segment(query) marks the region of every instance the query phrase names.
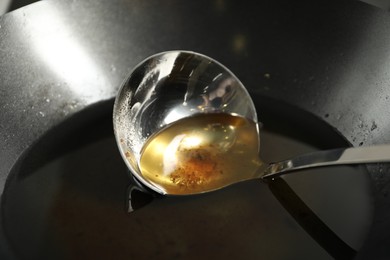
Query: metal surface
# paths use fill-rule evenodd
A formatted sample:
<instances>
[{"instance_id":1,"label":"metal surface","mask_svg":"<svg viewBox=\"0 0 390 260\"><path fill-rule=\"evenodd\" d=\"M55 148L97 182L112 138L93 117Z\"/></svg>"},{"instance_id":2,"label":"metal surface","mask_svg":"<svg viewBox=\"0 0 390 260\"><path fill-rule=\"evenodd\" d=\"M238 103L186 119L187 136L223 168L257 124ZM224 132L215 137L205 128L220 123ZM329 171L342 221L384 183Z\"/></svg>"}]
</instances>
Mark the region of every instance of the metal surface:
<instances>
[{"instance_id":1,"label":"metal surface","mask_svg":"<svg viewBox=\"0 0 390 260\"><path fill-rule=\"evenodd\" d=\"M39 1L37 0L1 0L0 3L0 15L2 15L5 13L9 12L27 5Z\"/></svg>"},{"instance_id":2,"label":"metal surface","mask_svg":"<svg viewBox=\"0 0 390 260\"><path fill-rule=\"evenodd\" d=\"M310 1L265 1L242 4L242 1L164 1L115 0L111 1L95 0L52 0L39 2L0 17L0 191L3 191L8 174L20 156L43 134L66 118L94 104L113 98L128 72L144 58L158 52L175 49L193 50L211 56L229 67L251 92L275 98L300 107L320 117L333 126L355 146L390 142L390 90L389 57L390 35L390 18L387 12L357 1L317 1L315 5ZM389 256L390 200L388 195L390 188L390 169L387 164L370 167L370 171L377 191L376 205L376 215L372 232L360 253L361 257L383 258Z\"/></svg>"},{"instance_id":3,"label":"metal surface","mask_svg":"<svg viewBox=\"0 0 390 260\"><path fill-rule=\"evenodd\" d=\"M268 168L264 171L264 175L261 176L262 179L266 179L273 178L301 169L329 166L335 165L352 164L373 163L390 162L390 145L376 145L378 146L359 147L342 149L344 148L322 151L303 155L287 160L270 164Z\"/></svg>"},{"instance_id":4,"label":"metal surface","mask_svg":"<svg viewBox=\"0 0 390 260\"><path fill-rule=\"evenodd\" d=\"M389 11L390 9L390 1L386 0L362 0L360 1L365 2L374 6L376 6L383 9L384 10Z\"/></svg>"},{"instance_id":5,"label":"metal surface","mask_svg":"<svg viewBox=\"0 0 390 260\"><path fill-rule=\"evenodd\" d=\"M115 101L113 116L114 129L118 146L123 159L131 171L139 181L151 189L164 195L168 192L143 175L139 166L142 150L148 138L170 124L181 119L203 113L223 113L232 114L247 118L257 123L257 116L255 107L247 91L240 81L224 66L211 58L195 52L179 51L170 51L153 55L136 66L134 70L119 91ZM200 191L191 190L187 192L199 193ZM259 139L256 148L260 146ZM177 167L175 164L169 167Z\"/></svg>"}]
</instances>

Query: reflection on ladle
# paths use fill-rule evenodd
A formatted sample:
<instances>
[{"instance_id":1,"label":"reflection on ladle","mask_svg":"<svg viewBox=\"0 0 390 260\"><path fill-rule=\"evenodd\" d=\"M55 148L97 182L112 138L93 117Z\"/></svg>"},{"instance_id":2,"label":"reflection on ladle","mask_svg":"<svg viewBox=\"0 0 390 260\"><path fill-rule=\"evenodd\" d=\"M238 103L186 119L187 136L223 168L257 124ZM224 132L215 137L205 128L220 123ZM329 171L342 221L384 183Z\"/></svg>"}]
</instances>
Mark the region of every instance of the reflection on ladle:
<instances>
[{"instance_id":1,"label":"reflection on ladle","mask_svg":"<svg viewBox=\"0 0 390 260\"><path fill-rule=\"evenodd\" d=\"M147 187L161 194L168 195L184 195L201 193L219 189L244 180L257 178L262 179L271 179L283 174L299 169L331 165L381 162L390 161L390 145L342 149L318 152L297 157L293 159L268 165L264 164L258 157L260 147L259 132L256 110L250 96L241 82L225 67L211 58L193 52L171 51L154 55L138 65L121 88L116 99L114 109L114 127L116 138L122 157L137 180Z\"/></svg>"}]
</instances>

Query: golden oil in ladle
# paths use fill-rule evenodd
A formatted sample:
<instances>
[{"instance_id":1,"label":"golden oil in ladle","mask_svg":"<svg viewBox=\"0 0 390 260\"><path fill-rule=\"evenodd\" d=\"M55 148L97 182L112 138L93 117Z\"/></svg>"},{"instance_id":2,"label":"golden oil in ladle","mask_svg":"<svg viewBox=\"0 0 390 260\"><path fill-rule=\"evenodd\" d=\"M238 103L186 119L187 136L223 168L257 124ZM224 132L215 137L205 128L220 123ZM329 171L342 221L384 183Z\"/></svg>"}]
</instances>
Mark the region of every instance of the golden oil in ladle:
<instances>
[{"instance_id":1,"label":"golden oil in ladle","mask_svg":"<svg viewBox=\"0 0 390 260\"><path fill-rule=\"evenodd\" d=\"M262 163L259 159L259 148L257 124L245 118L224 113L211 113L209 114L201 114L185 118L177 121L155 134L147 141L142 151L139 166L142 176L169 194L191 194L214 190L227 185L255 177L255 173Z\"/></svg>"}]
</instances>

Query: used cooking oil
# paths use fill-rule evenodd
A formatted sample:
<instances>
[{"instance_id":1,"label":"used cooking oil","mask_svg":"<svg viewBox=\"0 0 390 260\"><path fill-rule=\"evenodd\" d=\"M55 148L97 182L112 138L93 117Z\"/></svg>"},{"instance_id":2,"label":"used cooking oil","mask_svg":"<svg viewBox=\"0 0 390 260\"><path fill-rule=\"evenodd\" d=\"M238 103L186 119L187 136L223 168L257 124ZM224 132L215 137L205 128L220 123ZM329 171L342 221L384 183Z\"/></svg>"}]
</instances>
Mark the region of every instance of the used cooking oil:
<instances>
[{"instance_id":1,"label":"used cooking oil","mask_svg":"<svg viewBox=\"0 0 390 260\"><path fill-rule=\"evenodd\" d=\"M139 167L144 178L169 194L188 194L213 190L243 180L252 178L262 163L259 158L259 140L257 124L249 119L224 113L205 113L179 120L164 128L149 139L142 150Z\"/></svg>"}]
</instances>

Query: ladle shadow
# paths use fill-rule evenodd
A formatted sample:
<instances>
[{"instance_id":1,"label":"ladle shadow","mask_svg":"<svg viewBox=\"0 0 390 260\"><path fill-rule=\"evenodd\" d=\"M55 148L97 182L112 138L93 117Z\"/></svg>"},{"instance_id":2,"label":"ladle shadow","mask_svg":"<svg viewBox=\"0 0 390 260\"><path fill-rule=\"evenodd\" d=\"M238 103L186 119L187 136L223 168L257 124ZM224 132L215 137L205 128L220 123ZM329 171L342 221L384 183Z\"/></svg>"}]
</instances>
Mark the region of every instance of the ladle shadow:
<instances>
[{"instance_id":1,"label":"ladle shadow","mask_svg":"<svg viewBox=\"0 0 390 260\"><path fill-rule=\"evenodd\" d=\"M282 178L276 178L271 181L267 181L267 185L272 193L281 204L295 220L317 243L335 259L353 259L357 252L345 242L322 221L306 204ZM155 199L164 199L164 196L161 196L148 189L141 184L133 177L127 191L128 200L127 207L127 212L130 213L147 205Z\"/></svg>"},{"instance_id":2,"label":"ladle shadow","mask_svg":"<svg viewBox=\"0 0 390 260\"><path fill-rule=\"evenodd\" d=\"M305 203L282 178L276 178L268 182L268 186L272 193L287 211L310 236L325 250L335 259L353 259L357 252L346 243L325 224Z\"/></svg>"},{"instance_id":3,"label":"ladle shadow","mask_svg":"<svg viewBox=\"0 0 390 260\"><path fill-rule=\"evenodd\" d=\"M158 197L162 197L164 196L159 195L148 189L140 183L132 176L130 178L130 182L127 189L126 208L127 213L130 213L143 207L147 205L153 201L158 195ZM131 175L130 172L129 175Z\"/></svg>"}]
</instances>

